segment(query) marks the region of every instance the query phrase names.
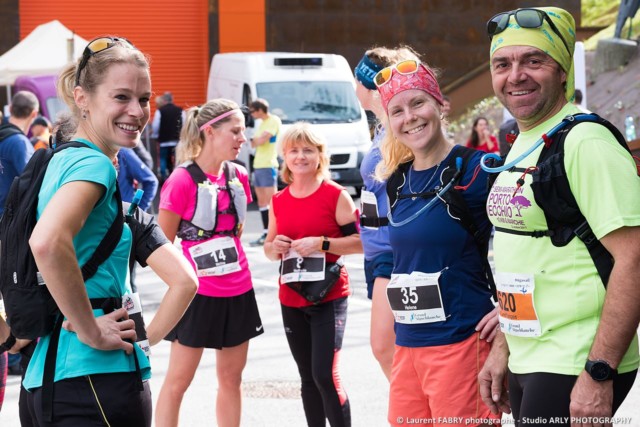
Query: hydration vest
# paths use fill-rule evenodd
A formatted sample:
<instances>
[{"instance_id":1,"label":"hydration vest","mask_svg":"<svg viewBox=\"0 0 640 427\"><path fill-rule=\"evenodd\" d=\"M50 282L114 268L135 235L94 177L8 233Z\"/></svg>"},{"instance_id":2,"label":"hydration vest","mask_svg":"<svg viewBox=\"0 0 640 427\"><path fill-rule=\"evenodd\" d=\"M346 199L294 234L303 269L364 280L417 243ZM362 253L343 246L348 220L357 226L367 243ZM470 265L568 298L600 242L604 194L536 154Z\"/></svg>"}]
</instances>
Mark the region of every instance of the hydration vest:
<instances>
[{"instance_id":1,"label":"hydration vest","mask_svg":"<svg viewBox=\"0 0 640 427\"><path fill-rule=\"evenodd\" d=\"M596 237L586 219L580 210L570 188L564 164L564 145L566 137L573 127L578 124L584 122L596 123L605 127L611 132L618 142L622 146L632 155L625 139L617 128L607 120L595 114L578 113L564 118L562 127L550 137L544 136L545 144L536 163L536 168L531 173L533 180L531 185L536 202L544 212L548 229L529 232L512 230L496 226L496 231L539 238L548 236L555 247L564 247L576 236L585 244L603 283L606 288L613 265L613 257ZM510 171L525 173L526 169L513 167ZM489 188L494 183L497 173L490 177ZM504 156L501 161L492 166L499 166L504 163ZM522 185L524 181L519 181L518 185Z\"/></svg>"},{"instance_id":2,"label":"hydration vest","mask_svg":"<svg viewBox=\"0 0 640 427\"><path fill-rule=\"evenodd\" d=\"M247 204L247 197L243 185L237 178L237 165L232 162L224 161L223 168L225 179L225 187L220 187L211 182L199 166L194 161L189 161L178 166L186 169L197 187L196 200L193 216L190 220L181 219L178 230L177 236L184 240L195 241L206 240L216 235L237 235L246 218ZM216 231L218 217L222 214L229 214L234 216L234 227L229 230ZM218 210L218 195L219 191L226 191L230 198L230 203L228 208L224 210Z\"/></svg>"},{"instance_id":3,"label":"hydration vest","mask_svg":"<svg viewBox=\"0 0 640 427\"><path fill-rule=\"evenodd\" d=\"M480 254L487 283L496 301L497 301L495 283L488 258L489 235L481 233L465 200L461 191L455 188L464 174L470 159L478 150L462 146L456 146L450 155L448 163L441 175L441 183L434 190L413 194L400 194L403 187L407 181L407 174L413 162L412 161L401 164L395 172L388 178L386 190L389 201L389 217L393 213L397 200L409 198L424 198L429 199L438 196L446 206L450 216L461 224L466 231L472 236ZM451 185L448 190L441 192L447 185Z\"/></svg>"}]
</instances>

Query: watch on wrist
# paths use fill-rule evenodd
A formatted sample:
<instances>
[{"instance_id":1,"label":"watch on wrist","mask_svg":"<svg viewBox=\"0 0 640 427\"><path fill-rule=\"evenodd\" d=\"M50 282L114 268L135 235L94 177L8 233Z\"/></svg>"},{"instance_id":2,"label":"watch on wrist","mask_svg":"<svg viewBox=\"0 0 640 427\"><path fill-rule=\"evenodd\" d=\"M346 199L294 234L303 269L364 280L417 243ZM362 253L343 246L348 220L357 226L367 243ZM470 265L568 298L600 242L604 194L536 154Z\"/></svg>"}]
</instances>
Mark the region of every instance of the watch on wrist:
<instances>
[{"instance_id":1,"label":"watch on wrist","mask_svg":"<svg viewBox=\"0 0 640 427\"><path fill-rule=\"evenodd\" d=\"M609 363L600 359L595 360L587 360L585 368L594 381L605 381L613 379L617 374L617 369L612 368Z\"/></svg>"},{"instance_id":2,"label":"watch on wrist","mask_svg":"<svg viewBox=\"0 0 640 427\"><path fill-rule=\"evenodd\" d=\"M325 252L329 251L330 247L330 242L327 236L322 236L322 242L321 249L324 253Z\"/></svg>"}]
</instances>

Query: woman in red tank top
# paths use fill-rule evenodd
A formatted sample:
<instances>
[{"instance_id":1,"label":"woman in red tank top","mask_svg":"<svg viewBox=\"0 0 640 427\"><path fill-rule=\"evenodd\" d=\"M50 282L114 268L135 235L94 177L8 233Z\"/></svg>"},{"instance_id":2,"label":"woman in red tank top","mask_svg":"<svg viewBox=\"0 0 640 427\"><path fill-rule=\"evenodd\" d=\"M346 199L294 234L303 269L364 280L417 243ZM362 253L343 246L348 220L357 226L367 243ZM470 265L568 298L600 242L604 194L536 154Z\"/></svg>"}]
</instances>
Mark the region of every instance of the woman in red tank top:
<instances>
[{"instance_id":1,"label":"woman in red tank top","mask_svg":"<svg viewBox=\"0 0 640 427\"><path fill-rule=\"evenodd\" d=\"M345 189L327 178L329 162L325 144L306 123L296 123L283 135L282 146L284 161L282 179L290 185L272 197L268 232L264 246L265 256L274 261L282 261L279 294L284 325L289 346L301 376L303 408L309 425L324 425L327 418L331 426L351 426L348 398L341 385L337 367L347 315L347 298L350 294L348 274L344 266L337 281L320 302L312 303L285 284L293 279L302 286L310 279L310 274L323 276L325 263L335 263L344 255L363 252L356 222L358 215L353 201Z\"/></svg>"}]
</instances>

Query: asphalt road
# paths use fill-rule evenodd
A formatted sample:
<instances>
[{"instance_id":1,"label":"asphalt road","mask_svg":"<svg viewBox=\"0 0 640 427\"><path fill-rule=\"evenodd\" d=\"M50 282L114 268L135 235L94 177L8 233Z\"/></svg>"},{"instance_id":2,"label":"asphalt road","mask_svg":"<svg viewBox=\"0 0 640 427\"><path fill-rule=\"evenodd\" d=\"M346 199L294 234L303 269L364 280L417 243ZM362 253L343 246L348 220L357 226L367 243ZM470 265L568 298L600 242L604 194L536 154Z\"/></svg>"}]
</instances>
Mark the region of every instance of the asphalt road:
<instances>
[{"instance_id":1,"label":"asphalt road","mask_svg":"<svg viewBox=\"0 0 640 427\"><path fill-rule=\"evenodd\" d=\"M269 262L260 248L250 248L248 242L258 237L261 229L259 214L254 210L249 212L247 224L243 240L251 268L258 302L265 330L264 334L251 341L247 366L244 372L242 426L252 427L267 426L306 426L299 391L300 384L296 366L289 351L283 329L277 294L277 263ZM361 255L346 256L346 264L352 278L353 294L349 301L349 311L340 365L343 384L350 398L353 426L386 426L386 412L388 397L388 384L371 353L369 345L369 326L370 304L367 298L362 267L363 259ZM187 392L181 409L180 424L186 426L215 426L215 395L217 386L215 372L215 355L213 350L206 350L191 387ZM166 289L149 268L138 270L138 282L147 322L151 319ZM152 371L151 387L155 403L168 366L169 343L163 342L152 348ZM0 416L0 427L19 427L17 402L19 378L12 376L8 381L5 400ZM616 417L632 419L615 425L640 426L640 381L636 381L634 388ZM509 416L502 418L508 424Z\"/></svg>"}]
</instances>

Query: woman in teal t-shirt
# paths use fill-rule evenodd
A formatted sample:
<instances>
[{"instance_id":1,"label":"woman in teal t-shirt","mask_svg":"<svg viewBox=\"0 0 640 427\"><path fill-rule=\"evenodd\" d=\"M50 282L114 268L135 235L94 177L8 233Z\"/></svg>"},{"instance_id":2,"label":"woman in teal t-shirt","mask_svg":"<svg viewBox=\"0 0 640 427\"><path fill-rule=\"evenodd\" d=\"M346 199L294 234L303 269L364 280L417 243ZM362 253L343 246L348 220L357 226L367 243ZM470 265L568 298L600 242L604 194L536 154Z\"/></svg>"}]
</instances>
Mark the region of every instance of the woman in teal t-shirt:
<instances>
[{"instance_id":1,"label":"woman in teal t-shirt","mask_svg":"<svg viewBox=\"0 0 640 427\"><path fill-rule=\"evenodd\" d=\"M54 378L55 392L52 398L47 396L48 381L42 379L51 335L40 338L24 380L24 387L30 391L38 424L62 426L101 423L108 425L151 426L151 394L146 380L150 375L149 360L137 344L135 324L117 303L105 309L92 309L91 300L110 298L120 301L123 295L131 293L127 272L132 232L125 223L118 245L85 283L80 267L89 260L114 220L121 214L114 162L119 148L135 146L149 118L151 87L147 57L123 38L101 37L89 43L78 63L69 65L61 74L58 85L60 94L73 112L60 126L74 128L72 139L87 146L67 148L54 156L50 162L40 191L37 211L38 221L29 242L42 277L65 318L58 344ZM187 274L164 301L149 328L149 341L152 346L172 328L184 312L195 290ZM176 260L180 257L163 250L168 259ZM174 266L182 272L190 268L178 263Z\"/></svg>"}]
</instances>

